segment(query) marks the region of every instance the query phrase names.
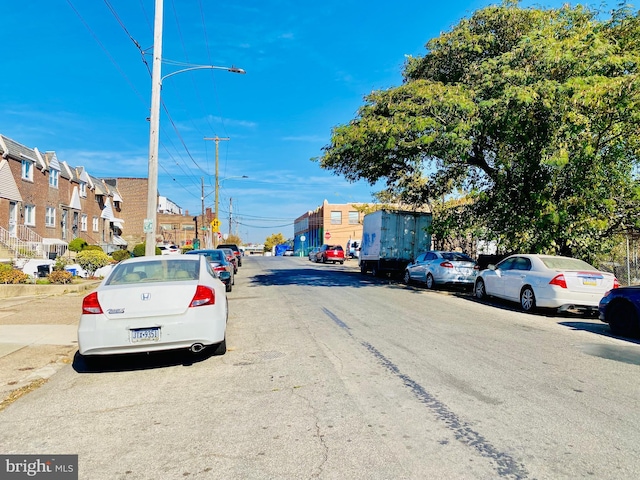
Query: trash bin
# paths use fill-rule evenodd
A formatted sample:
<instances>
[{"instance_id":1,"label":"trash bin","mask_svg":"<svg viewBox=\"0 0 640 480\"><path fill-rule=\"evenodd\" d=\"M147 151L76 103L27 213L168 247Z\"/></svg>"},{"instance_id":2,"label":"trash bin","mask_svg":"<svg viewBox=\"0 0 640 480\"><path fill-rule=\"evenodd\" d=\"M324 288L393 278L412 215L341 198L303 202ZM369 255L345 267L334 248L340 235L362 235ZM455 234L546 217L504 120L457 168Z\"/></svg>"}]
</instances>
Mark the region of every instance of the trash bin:
<instances>
[{"instance_id":1,"label":"trash bin","mask_svg":"<svg viewBox=\"0 0 640 480\"><path fill-rule=\"evenodd\" d=\"M65 270L72 274L73 277L77 276L77 270L74 268L69 268L65 269Z\"/></svg>"},{"instance_id":2,"label":"trash bin","mask_svg":"<svg viewBox=\"0 0 640 480\"><path fill-rule=\"evenodd\" d=\"M37 275L39 278L43 278L48 276L50 272L50 268L49 265L38 265L37 268Z\"/></svg>"}]
</instances>

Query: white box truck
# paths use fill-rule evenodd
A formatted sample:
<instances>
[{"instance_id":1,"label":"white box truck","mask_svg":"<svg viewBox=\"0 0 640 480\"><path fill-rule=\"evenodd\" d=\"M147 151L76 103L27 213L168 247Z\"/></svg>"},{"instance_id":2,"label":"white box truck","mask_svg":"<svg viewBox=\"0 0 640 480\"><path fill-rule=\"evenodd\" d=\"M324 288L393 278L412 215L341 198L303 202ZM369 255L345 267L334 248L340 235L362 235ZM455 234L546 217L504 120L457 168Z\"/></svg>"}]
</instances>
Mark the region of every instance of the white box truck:
<instances>
[{"instance_id":1,"label":"white box truck","mask_svg":"<svg viewBox=\"0 0 640 480\"><path fill-rule=\"evenodd\" d=\"M359 262L361 273L372 272L375 277L384 274L402 274L407 264L415 259L420 253L431 249L431 236L428 232L432 219L432 213L382 209L365 215L363 222L363 232Z\"/></svg>"}]
</instances>

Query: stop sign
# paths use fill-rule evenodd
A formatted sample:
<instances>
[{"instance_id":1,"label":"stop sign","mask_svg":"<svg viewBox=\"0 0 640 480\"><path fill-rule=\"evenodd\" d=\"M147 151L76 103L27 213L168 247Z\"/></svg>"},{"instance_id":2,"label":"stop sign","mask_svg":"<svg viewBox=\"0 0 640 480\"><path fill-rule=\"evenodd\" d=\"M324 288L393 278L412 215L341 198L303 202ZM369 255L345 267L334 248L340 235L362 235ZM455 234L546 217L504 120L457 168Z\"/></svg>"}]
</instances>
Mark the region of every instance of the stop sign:
<instances>
[{"instance_id":1,"label":"stop sign","mask_svg":"<svg viewBox=\"0 0 640 480\"><path fill-rule=\"evenodd\" d=\"M328 240L332 237L331 236L330 232L326 232L324 236L326 240Z\"/></svg>"}]
</instances>

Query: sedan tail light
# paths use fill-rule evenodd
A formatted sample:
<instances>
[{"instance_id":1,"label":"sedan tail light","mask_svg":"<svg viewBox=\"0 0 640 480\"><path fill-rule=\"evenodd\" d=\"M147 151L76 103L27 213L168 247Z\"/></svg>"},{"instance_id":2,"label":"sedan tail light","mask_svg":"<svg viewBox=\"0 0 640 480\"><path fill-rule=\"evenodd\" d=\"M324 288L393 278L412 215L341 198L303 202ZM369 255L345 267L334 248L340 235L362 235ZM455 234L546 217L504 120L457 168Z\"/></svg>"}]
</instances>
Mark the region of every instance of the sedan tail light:
<instances>
[{"instance_id":1,"label":"sedan tail light","mask_svg":"<svg viewBox=\"0 0 640 480\"><path fill-rule=\"evenodd\" d=\"M555 285L566 289L567 287L566 280L563 274L559 274L554 277L549 283L551 285Z\"/></svg>"},{"instance_id":2,"label":"sedan tail light","mask_svg":"<svg viewBox=\"0 0 640 480\"><path fill-rule=\"evenodd\" d=\"M621 286L620 283L616 277L614 277L613 288L615 289L620 287Z\"/></svg>"},{"instance_id":3,"label":"sedan tail light","mask_svg":"<svg viewBox=\"0 0 640 480\"><path fill-rule=\"evenodd\" d=\"M98 292L93 292L88 295L83 299L82 306L82 314L102 314L103 311L99 302L98 297Z\"/></svg>"},{"instance_id":4,"label":"sedan tail light","mask_svg":"<svg viewBox=\"0 0 640 480\"><path fill-rule=\"evenodd\" d=\"M198 285L194 296L191 302L190 307L194 307L206 305L215 305L215 293L212 288L201 285Z\"/></svg>"},{"instance_id":5,"label":"sedan tail light","mask_svg":"<svg viewBox=\"0 0 640 480\"><path fill-rule=\"evenodd\" d=\"M451 262L445 261L440 264L441 267L446 268L453 268L453 264Z\"/></svg>"}]
</instances>

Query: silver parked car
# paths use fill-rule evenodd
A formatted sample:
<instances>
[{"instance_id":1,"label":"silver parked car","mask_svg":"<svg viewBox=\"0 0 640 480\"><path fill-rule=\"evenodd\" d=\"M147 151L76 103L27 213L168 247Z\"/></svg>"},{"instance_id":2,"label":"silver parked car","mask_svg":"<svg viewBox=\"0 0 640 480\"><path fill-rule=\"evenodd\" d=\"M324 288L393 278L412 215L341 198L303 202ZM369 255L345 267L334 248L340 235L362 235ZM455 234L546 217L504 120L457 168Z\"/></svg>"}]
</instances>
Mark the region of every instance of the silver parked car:
<instances>
[{"instance_id":1,"label":"silver parked car","mask_svg":"<svg viewBox=\"0 0 640 480\"><path fill-rule=\"evenodd\" d=\"M454 285L461 285L473 287L478 270L477 263L466 254L458 252L436 251L428 251L420 254L414 261L407 265L404 275L404 283L409 284L412 282L421 282L425 284L427 288L432 289L439 285L447 284Z\"/></svg>"}]
</instances>

